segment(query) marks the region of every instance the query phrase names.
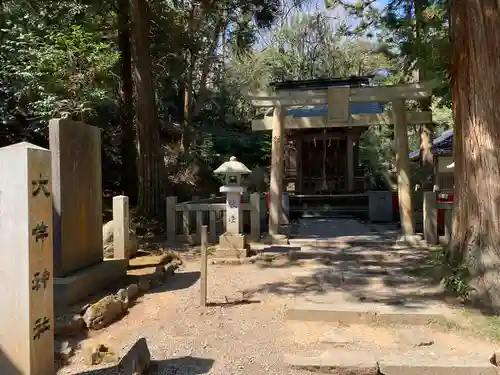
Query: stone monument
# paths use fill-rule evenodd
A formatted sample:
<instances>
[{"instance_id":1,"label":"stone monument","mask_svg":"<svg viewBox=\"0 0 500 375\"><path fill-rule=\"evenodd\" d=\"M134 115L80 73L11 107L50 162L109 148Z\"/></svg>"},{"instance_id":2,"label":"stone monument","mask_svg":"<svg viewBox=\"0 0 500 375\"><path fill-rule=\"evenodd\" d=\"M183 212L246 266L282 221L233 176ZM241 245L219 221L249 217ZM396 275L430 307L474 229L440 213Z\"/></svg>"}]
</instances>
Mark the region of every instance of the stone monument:
<instances>
[{"instance_id":1,"label":"stone monument","mask_svg":"<svg viewBox=\"0 0 500 375\"><path fill-rule=\"evenodd\" d=\"M241 208L241 195L246 189L241 186L242 175L252 173L245 165L240 162L233 156L228 162L224 162L221 166L214 171L215 174L220 174L225 175L225 185L220 188L220 192L226 193L226 230L219 238L219 246L216 252L216 256L221 257L234 257L238 258L247 256L248 243L245 235L241 234L240 222Z\"/></svg>"},{"instance_id":2,"label":"stone monument","mask_svg":"<svg viewBox=\"0 0 500 375\"><path fill-rule=\"evenodd\" d=\"M50 151L28 143L24 142L0 149L0 227L0 280L1 284L0 333L0 374L5 375L40 375L55 374L54 359L53 269L53 254L51 156Z\"/></svg>"},{"instance_id":3,"label":"stone monument","mask_svg":"<svg viewBox=\"0 0 500 375\"><path fill-rule=\"evenodd\" d=\"M103 259L102 218L101 138L100 128L66 119L52 119L49 124L50 149L52 154L52 163L54 243L54 268L55 302L56 306L71 304L126 275L127 259Z\"/></svg>"}]
</instances>

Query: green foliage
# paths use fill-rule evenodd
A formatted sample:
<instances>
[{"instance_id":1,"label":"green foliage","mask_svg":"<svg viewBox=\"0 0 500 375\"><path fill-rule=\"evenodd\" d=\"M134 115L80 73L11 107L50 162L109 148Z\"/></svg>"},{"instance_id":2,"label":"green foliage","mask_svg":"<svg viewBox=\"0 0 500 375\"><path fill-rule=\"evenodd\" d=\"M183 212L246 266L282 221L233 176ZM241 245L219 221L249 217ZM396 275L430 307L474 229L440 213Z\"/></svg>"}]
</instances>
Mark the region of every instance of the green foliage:
<instances>
[{"instance_id":1,"label":"green foliage","mask_svg":"<svg viewBox=\"0 0 500 375\"><path fill-rule=\"evenodd\" d=\"M3 37L3 42L0 46L0 121L5 125L14 120L18 112L29 118L36 118L41 127L50 117L71 117L85 120L93 112L95 103L101 105L113 96L115 77L112 73L120 56L112 43L104 40L94 33L86 30L81 26L62 27L56 30L48 27L42 36L39 29L17 23L11 19Z\"/></svg>"},{"instance_id":2,"label":"green foliage","mask_svg":"<svg viewBox=\"0 0 500 375\"><path fill-rule=\"evenodd\" d=\"M398 75L401 81L407 81L415 69L425 71L425 79L438 79L446 83L449 79L449 65L451 49L449 41L448 7L447 0L390 0L383 8L378 8L372 0L359 0L355 2L340 0L327 0L327 6L332 8L341 7L346 10L349 15L358 20L350 26L345 26L343 30L346 35L363 35L372 37L378 41L378 50L391 58L392 71ZM442 91L436 94L444 97L449 105L449 91L444 84Z\"/></svg>"},{"instance_id":3,"label":"green foliage","mask_svg":"<svg viewBox=\"0 0 500 375\"><path fill-rule=\"evenodd\" d=\"M358 38L344 39L333 29L328 15L322 11L313 14L295 15L290 22L275 31L267 44L259 51L238 56L231 61L230 73L244 85L251 89L264 88L272 81L324 78L339 76L361 75L373 73L380 69L389 69L389 62L383 55L375 51L375 45L367 40Z\"/></svg>"},{"instance_id":4,"label":"green foliage","mask_svg":"<svg viewBox=\"0 0 500 375\"><path fill-rule=\"evenodd\" d=\"M389 76L377 76L380 83L395 83L407 80L412 69L424 60L431 77L447 78L447 18L444 1L431 0L425 11L428 32L417 48L414 42L415 15L407 16L406 8L414 9L412 0L391 1L382 9L375 8L369 0L351 2L331 0L329 6L345 6L350 17L359 20L352 28L347 19L335 30L327 12L299 15L295 14L288 23L277 25L277 20L286 18L285 5L298 10L305 2L298 0L253 0L193 1L161 0L150 2L149 18L152 64L163 143L171 145L178 143L184 119L184 90L189 78L188 71L192 70L192 101L188 106L194 115L190 125L194 134L192 159L196 159L213 168L233 154L250 167L269 164L270 135L251 132L250 120L255 114L241 94L245 88L265 88L272 80L299 79L370 74L382 69L390 72ZM120 163L120 138L118 108L118 90L120 81L116 1L77 0L47 1L23 0L4 0L0 28L0 146L25 139L41 144L47 143L47 120L52 117L70 117L98 126L103 130L105 177L110 179L106 184L113 186L119 178L117 167ZM361 162L375 174L380 168L390 169L392 157L392 130L388 127L373 127L365 134L361 147ZM448 98L444 92L434 104L437 109L435 119L445 128L450 126L451 118L447 102ZM271 28L269 41L260 37L259 30ZM415 146L418 141L418 132L410 128L411 141Z\"/></svg>"},{"instance_id":5,"label":"green foliage","mask_svg":"<svg viewBox=\"0 0 500 375\"><path fill-rule=\"evenodd\" d=\"M471 290L469 286L468 277L469 279L468 265L465 263L450 256L450 251L446 248L438 248L433 255L430 264L438 269L438 273L441 277L447 289L461 297L467 299Z\"/></svg>"},{"instance_id":6,"label":"green foliage","mask_svg":"<svg viewBox=\"0 0 500 375\"><path fill-rule=\"evenodd\" d=\"M120 54L117 48L117 16L114 1L72 0L39 2L32 0L3 0L3 21L0 47L0 146L23 140L29 140L45 145L47 141L47 120L54 117L68 117L99 126L103 131L105 178L105 185L112 187L119 181L118 167L120 160L120 136L118 118L118 88L120 81L118 66ZM201 73L207 64L210 81L214 83L208 90L208 94L201 104L202 109L192 125L200 136L194 147L194 157L213 167L237 150L242 160L253 165L260 165L267 147L261 147L261 135L250 132L248 109L237 86L232 88L224 72L223 59L229 57L231 47L241 52L255 41L257 27L268 27L279 13L280 3L274 0L206 2L179 2L166 0L151 3L150 16L153 68L156 86L156 95L165 143L177 143L176 129L183 120L183 90L189 53L194 68L193 81L194 98L202 90ZM220 36L214 34L215 25L222 24L228 48L224 51L210 49L211 42ZM230 92L223 87L231 87Z\"/></svg>"}]
</instances>

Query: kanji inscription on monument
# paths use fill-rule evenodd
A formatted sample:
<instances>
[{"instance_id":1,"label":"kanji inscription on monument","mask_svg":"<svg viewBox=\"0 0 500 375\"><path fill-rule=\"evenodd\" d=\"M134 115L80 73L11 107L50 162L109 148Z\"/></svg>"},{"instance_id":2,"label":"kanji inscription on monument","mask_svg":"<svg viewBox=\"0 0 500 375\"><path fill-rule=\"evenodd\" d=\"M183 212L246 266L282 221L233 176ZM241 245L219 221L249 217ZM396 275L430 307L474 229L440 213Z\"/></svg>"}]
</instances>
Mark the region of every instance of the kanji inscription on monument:
<instances>
[{"instance_id":1,"label":"kanji inscription on monument","mask_svg":"<svg viewBox=\"0 0 500 375\"><path fill-rule=\"evenodd\" d=\"M32 279L32 290L37 291L41 289L41 288L46 289L47 287L48 282L50 278L50 273L46 268L42 273L38 272L35 272Z\"/></svg>"},{"instance_id":2,"label":"kanji inscription on monument","mask_svg":"<svg viewBox=\"0 0 500 375\"><path fill-rule=\"evenodd\" d=\"M54 374L53 287L52 211L51 176L51 155L50 151L28 143L21 143L0 149L0 170L6 171L0 175L1 211L0 222L0 276L5 284L16 280L12 287L0 289L0 297L5 308L0 309L0 319L3 327L0 331L0 367L2 375L37 375Z\"/></svg>"},{"instance_id":3,"label":"kanji inscription on monument","mask_svg":"<svg viewBox=\"0 0 500 375\"><path fill-rule=\"evenodd\" d=\"M48 236L48 225L46 224L42 221L42 222L36 224L32 231L32 235L37 243L39 242L39 241L43 243L46 238L47 240Z\"/></svg>"},{"instance_id":4,"label":"kanji inscription on monument","mask_svg":"<svg viewBox=\"0 0 500 375\"><path fill-rule=\"evenodd\" d=\"M239 192L235 193L228 193L227 196L226 208L227 222L226 224L228 233L239 234L240 229L239 227L240 205L240 201L241 197Z\"/></svg>"},{"instance_id":5,"label":"kanji inscription on monument","mask_svg":"<svg viewBox=\"0 0 500 375\"><path fill-rule=\"evenodd\" d=\"M47 178L43 178L41 173L40 178L32 181L32 196L37 196L41 191L46 197L50 196L50 193L48 189L48 185L49 181Z\"/></svg>"}]
</instances>

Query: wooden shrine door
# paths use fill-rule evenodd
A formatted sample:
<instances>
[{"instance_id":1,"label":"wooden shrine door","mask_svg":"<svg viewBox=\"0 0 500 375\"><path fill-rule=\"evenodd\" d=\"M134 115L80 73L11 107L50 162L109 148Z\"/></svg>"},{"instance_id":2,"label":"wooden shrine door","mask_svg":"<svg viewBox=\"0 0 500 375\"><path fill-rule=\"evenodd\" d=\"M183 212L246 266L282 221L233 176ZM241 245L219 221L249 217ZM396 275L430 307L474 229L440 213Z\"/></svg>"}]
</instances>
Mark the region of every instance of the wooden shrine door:
<instances>
[{"instance_id":1,"label":"wooden shrine door","mask_svg":"<svg viewBox=\"0 0 500 375\"><path fill-rule=\"evenodd\" d=\"M320 137L316 138L297 140L302 143L301 154L301 165L299 169L302 174L302 189L301 193L306 194L317 194L330 195L347 192L347 160L346 139L343 137Z\"/></svg>"}]
</instances>

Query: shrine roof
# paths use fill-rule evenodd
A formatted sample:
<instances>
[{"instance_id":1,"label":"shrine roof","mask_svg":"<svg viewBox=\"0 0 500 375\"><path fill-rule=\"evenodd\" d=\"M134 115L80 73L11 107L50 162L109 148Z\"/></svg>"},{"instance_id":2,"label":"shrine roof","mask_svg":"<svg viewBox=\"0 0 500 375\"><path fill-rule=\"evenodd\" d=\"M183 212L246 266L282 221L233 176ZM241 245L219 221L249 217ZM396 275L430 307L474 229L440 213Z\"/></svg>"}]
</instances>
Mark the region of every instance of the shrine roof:
<instances>
[{"instance_id":1,"label":"shrine roof","mask_svg":"<svg viewBox=\"0 0 500 375\"><path fill-rule=\"evenodd\" d=\"M370 86L370 81L375 75L368 75L366 76L358 76L342 77L326 78L306 80L294 80L273 82L269 85L276 91L285 90L324 90L330 87L361 87ZM287 116L302 118L328 116L328 103L323 105L291 107L287 108ZM378 102L351 102L349 105L349 111L350 115L375 114L383 113L383 104ZM266 116L273 116L274 108L270 109L256 117L256 119L262 119Z\"/></svg>"},{"instance_id":2,"label":"shrine roof","mask_svg":"<svg viewBox=\"0 0 500 375\"><path fill-rule=\"evenodd\" d=\"M287 108L287 116L298 117L298 118L315 117L328 116L328 104L323 105L311 106L293 107ZM382 103L376 102L350 102L349 105L349 112L351 115L374 114L378 114L383 113L384 109ZM265 114L265 116L271 116L272 118L274 112L274 108L270 108ZM264 115L262 114L256 117L262 119Z\"/></svg>"},{"instance_id":3,"label":"shrine roof","mask_svg":"<svg viewBox=\"0 0 500 375\"><path fill-rule=\"evenodd\" d=\"M278 81L270 83L270 86L275 90L311 90L326 89L330 87L346 86L355 87L369 85L371 79L373 79L376 75L368 75L366 76L361 76L339 77L304 80L294 80Z\"/></svg>"},{"instance_id":4,"label":"shrine roof","mask_svg":"<svg viewBox=\"0 0 500 375\"><path fill-rule=\"evenodd\" d=\"M453 152L453 130L451 129L444 132L433 140L432 147L432 151L435 156L442 156L451 155ZM419 149L409 154L410 160L418 160L420 154Z\"/></svg>"}]
</instances>

